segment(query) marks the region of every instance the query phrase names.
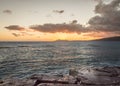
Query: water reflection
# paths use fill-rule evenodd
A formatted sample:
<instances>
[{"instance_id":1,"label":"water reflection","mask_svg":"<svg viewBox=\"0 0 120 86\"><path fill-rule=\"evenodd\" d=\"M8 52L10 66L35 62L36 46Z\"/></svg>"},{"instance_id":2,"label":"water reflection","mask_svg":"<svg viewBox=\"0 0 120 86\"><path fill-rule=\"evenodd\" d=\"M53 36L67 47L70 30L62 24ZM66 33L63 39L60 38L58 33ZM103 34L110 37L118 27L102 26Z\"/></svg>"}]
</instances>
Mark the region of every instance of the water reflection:
<instances>
[{"instance_id":1,"label":"water reflection","mask_svg":"<svg viewBox=\"0 0 120 86\"><path fill-rule=\"evenodd\" d=\"M35 73L52 73L57 71L59 72L63 71L64 74L65 72L71 68L78 68L84 66L93 66L91 67L98 66L111 66L120 65L120 60L119 56L120 56L119 50L120 52L120 47L119 42L110 42L112 43L104 42L61 42L39 43L16 43L12 42L14 43L0 43L0 47L4 46L5 48L2 48L0 50L0 77L4 77L9 75L13 76L22 77L25 75L29 75ZM11 48L7 48L5 47L9 47Z\"/></svg>"}]
</instances>

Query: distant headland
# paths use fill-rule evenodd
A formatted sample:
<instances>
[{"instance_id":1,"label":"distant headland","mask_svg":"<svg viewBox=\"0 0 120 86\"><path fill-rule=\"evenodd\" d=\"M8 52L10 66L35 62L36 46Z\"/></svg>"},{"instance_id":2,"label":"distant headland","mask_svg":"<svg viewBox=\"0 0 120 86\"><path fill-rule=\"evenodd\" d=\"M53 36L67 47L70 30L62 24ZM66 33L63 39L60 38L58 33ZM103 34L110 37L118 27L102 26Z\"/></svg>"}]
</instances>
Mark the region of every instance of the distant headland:
<instances>
[{"instance_id":1,"label":"distant headland","mask_svg":"<svg viewBox=\"0 0 120 86\"><path fill-rule=\"evenodd\" d=\"M111 37L105 38L94 40L95 41L120 41L120 36L114 36L116 37Z\"/></svg>"},{"instance_id":2,"label":"distant headland","mask_svg":"<svg viewBox=\"0 0 120 86\"><path fill-rule=\"evenodd\" d=\"M113 36L115 37L110 37L104 38L93 40L88 40L89 41L120 41L120 36ZM71 40L63 40L58 39L58 40L53 41L56 42L70 42L72 41ZM84 41L83 40L72 40L73 41L78 42ZM86 41L85 39L84 42L85 41Z\"/></svg>"}]
</instances>

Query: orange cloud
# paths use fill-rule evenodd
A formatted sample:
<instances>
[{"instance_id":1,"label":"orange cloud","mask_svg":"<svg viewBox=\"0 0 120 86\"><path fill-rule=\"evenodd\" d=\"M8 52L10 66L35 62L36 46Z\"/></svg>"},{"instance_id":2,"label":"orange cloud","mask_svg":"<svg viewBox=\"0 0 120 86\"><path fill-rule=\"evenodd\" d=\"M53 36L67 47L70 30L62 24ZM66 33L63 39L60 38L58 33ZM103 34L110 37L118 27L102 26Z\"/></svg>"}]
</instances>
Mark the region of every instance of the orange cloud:
<instances>
[{"instance_id":1,"label":"orange cloud","mask_svg":"<svg viewBox=\"0 0 120 86\"><path fill-rule=\"evenodd\" d=\"M86 32L85 26L84 28L82 25L78 24L76 24L76 21L71 22L73 23L68 24L62 23L64 24L50 24L38 25L34 25L30 26L30 29L32 29L36 31L47 33L55 33L59 32L64 33L75 33L80 34L82 32Z\"/></svg>"}]
</instances>

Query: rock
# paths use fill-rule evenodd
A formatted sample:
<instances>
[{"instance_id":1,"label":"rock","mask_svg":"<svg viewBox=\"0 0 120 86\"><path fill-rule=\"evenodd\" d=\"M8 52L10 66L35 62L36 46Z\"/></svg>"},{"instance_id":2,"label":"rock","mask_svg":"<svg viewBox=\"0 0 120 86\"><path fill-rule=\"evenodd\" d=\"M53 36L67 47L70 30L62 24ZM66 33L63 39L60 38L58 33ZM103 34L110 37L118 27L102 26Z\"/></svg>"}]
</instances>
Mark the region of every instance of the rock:
<instances>
[{"instance_id":1,"label":"rock","mask_svg":"<svg viewBox=\"0 0 120 86\"><path fill-rule=\"evenodd\" d=\"M119 75L117 69L114 67L106 67L99 69L100 68L94 69L95 70L97 75L101 76L105 76L116 77Z\"/></svg>"},{"instance_id":2,"label":"rock","mask_svg":"<svg viewBox=\"0 0 120 86\"><path fill-rule=\"evenodd\" d=\"M33 80L25 79L19 79L15 78L17 79L13 78L9 78L11 79L2 80L5 82L1 84L0 85L1 86L33 86L34 82Z\"/></svg>"},{"instance_id":3,"label":"rock","mask_svg":"<svg viewBox=\"0 0 120 86\"><path fill-rule=\"evenodd\" d=\"M70 69L69 71L69 75L72 76L77 76L78 75L78 71L75 69Z\"/></svg>"},{"instance_id":4,"label":"rock","mask_svg":"<svg viewBox=\"0 0 120 86\"><path fill-rule=\"evenodd\" d=\"M118 72L120 72L120 70L115 68L116 67L112 68L114 67L105 67L103 68L95 68L89 69L91 71L87 71L89 70L87 69L85 70L84 68L83 72L81 71L83 75L82 74L82 78L80 75L81 81L81 83L85 85L85 84L88 85L99 85L102 86L107 85L111 86L109 85L115 86L116 84L120 85L120 77L117 76L119 75ZM85 78L87 79L84 79Z\"/></svg>"},{"instance_id":5,"label":"rock","mask_svg":"<svg viewBox=\"0 0 120 86\"><path fill-rule=\"evenodd\" d=\"M43 75L35 74L27 78L21 79L15 78L11 78L0 80L0 86L33 86L35 84L36 80L42 80L46 83L40 83L40 84L36 86L120 86L120 68L118 67L105 67L101 68L86 68L78 70L74 69L70 69L69 74L70 75L61 76L45 75ZM68 84L59 84L62 82L68 82ZM51 82L52 83L47 83L45 81ZM57 82L55 81L60 82L55 84L54 82Z\"/></svg>"},{"instance_id":6,"label":"rock","mask_svg":"<svg viewBox=\"0 0 120 86\"><path fill-rule=\"evenodd\" d=\"M0 84L3 84L5 82L2 80L0 80Z\"/></svg>"},{"instance_id":7,"label":"rock","mask_svg":"<svg viewBox=\"0 0 120 86\"><path fill-rule=\"evenodd\" d=\"M68 81L70 83L74 83L76 80L76 78L72 76L68 76L70 75L66 76L68 75L64 76L65 77L61 78L61 81Z\"/></svg>"}]
</instances>

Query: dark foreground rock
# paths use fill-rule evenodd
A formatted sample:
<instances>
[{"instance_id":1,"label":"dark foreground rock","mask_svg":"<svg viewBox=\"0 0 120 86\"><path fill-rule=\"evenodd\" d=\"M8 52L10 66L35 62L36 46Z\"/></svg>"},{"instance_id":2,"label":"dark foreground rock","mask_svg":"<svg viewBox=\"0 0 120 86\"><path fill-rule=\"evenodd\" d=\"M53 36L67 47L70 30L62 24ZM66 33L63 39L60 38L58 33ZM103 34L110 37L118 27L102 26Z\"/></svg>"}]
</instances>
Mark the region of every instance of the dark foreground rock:
<instances>
[{"instance_id":1,"label":"dark foreground rock","mask_svg":"<svg viewBox=\"0 0 120 86\"><path fill-rule=\"evenodd\" d=\"M70 71L69 75L61 76L63 75L59 76L45 75L41 75L35 74L25 79L22 79L12 78L0 80L0 86L120 86L120 67L105 67L103 68L82 68L78 70L72 69Z\"/></svg>"}]
</instances>

